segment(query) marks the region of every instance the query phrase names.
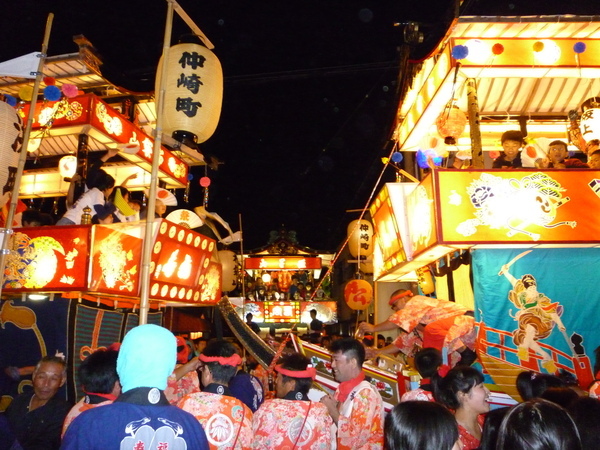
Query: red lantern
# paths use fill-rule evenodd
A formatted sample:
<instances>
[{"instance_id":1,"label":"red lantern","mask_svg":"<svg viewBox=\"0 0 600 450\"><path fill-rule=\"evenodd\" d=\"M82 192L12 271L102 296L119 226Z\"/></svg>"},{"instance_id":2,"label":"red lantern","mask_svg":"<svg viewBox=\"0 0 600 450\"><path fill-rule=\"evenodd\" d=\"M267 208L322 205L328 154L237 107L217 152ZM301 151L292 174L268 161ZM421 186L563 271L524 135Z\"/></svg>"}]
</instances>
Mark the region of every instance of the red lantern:
<instances>
[{"instance_id":1,"label":"red lantern","mask_svg":"<svg viewBox=\"0 0 600 450\"><path fill-rule=\"evenodd\" d=\"M344 297L346 302L351 309L358 310L363 310L369 307L373 300L373 289L370 283L365 280L355 279L347 283L344 289Z\"/></svg>"},{"instance_id":2,"label":"red lantern","mask_svg":"<svg viewBox=\"0 0 600 450\"><path fill-rule=\"evenodd\" d=\"M465 113L459 109L456 105L453 104L446 107L438 117L436 121L436 124L438 132L444 139L447 145L455 145L458 139L464 130L468 119Z\"/></svg>"}]
</instances>

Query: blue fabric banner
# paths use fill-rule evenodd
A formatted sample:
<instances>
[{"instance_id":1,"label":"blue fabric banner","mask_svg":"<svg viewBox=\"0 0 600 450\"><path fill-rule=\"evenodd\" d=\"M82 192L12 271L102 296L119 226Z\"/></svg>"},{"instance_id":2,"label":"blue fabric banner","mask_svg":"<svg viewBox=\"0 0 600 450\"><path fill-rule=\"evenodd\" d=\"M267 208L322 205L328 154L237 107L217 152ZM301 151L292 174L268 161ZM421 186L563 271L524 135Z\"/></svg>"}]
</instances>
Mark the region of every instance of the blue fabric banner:
<instances>
[{"instance_id":1,"label":"blue fabric banner","mask_svg":"<svg viewBox=\"0 0 600 450\"><path fill-rule=\"evenodd\" d=\"M596 290L598 269L600 265L600 249L588 248L554 248L550 249L480 249L473 251L472 256L476 321L479 325L477 344L478 352L483 366L497 384L505 388L513 396L515 376L521 371L526 370L548 373L557 373L564 370L576 376L581 386L586 388L593 379L592 367L594 350L600 345L600 328L594 320L600 300L600 291Z\"/></svg>"}]
</instances>

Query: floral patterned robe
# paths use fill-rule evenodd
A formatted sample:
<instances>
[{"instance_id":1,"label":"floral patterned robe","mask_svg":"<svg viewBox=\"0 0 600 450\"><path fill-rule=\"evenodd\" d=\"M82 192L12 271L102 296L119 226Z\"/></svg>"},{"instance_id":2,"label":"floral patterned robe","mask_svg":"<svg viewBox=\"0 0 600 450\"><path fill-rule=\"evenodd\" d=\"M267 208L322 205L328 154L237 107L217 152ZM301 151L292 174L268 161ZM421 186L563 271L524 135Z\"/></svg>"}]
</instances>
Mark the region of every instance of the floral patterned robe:
<instances>
[{"instance_id":1,"label":"floral patterned robe","mask_svg":"<svg viewBox=\"0 0 600 450\"><path fill-rule=\"evenodd\" d=\"M361 381L351 392L346 400L339 405L339 409L337 446L338 450L381 450L383 445L383 431L382 424L383 404L381 396L368 381ZM335 398L337 399L338 391L336 391Z\"/></svg>"}]
</instances>

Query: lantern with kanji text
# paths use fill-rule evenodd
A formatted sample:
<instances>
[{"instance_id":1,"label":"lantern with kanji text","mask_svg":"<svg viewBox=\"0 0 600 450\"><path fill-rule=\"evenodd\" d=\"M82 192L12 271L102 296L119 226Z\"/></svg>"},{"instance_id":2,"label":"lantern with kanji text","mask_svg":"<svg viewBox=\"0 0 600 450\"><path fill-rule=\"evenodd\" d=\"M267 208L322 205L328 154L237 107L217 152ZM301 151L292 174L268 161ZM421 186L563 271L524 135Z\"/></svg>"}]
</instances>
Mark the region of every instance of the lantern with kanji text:
<instances>
[{"instance_id":1,"label":"lantern with kanji text","mask_svg":"<svg viewBox=\"0 0 600 450\"><path fill-rule=\"evenodd\" d=\"M374 247L374 234L372 222L362 219L360 220L355 220L350 223L347 228L348 244L348 250L353 257L368 257L372 255Z\"/></svg>"}]
</instances>

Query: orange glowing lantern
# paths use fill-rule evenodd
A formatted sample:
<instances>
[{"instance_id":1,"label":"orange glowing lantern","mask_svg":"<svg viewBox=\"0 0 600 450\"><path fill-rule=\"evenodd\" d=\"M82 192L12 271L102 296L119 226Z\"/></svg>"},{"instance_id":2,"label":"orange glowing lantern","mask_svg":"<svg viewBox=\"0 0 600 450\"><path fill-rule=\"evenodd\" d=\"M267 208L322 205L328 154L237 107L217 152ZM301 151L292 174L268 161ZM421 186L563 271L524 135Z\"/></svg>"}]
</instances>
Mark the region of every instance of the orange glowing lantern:
<instances>
[{"instance_id":1,"label":"orange glowing lantern","mask_svg":"<svg viewBox=\"0 0 600 450\"><path fill-rule=\"evenodd\" d=\"M218 251L218 256L222 266L222 292L229 292L233 290L237 285L237 260L236 255L233 251L227 250Z\"/></svg>"},{"instance_id":2,"label":"orange glowing lantern","mask_svg":"<svg viewBox=\"0 0 600 450\"><path fill-rule=\"evenodd\" d=\"M167 64L168 68L165 83L164 132L171 134L176 133L190 138L197 143L202 143L209 139L216 129L220 116L223 92L223 75L221 65L217 57L209 49L202 45L194 43L181 43L170 48ZM156 93L158 94L161 80L157 75ZM161 59L158 70L160 76L163 61Z\"/></svg>"},{"instance_id":3,"label":"orange glowing lantern","mask_svg":"<svg viewBox=\"0 0 600 450\"><path fill-rule=\"evenodd\" d=\"M444 139L445 143L448 145L456 145L458 139L465 129L468 118L465 113L459 109L456 105L453 104L446 107L438 117L436 121L436 124L438 132Z\"/></svg>"},{"instance_id":4,"label":"orange glowing lantern","mask_svg":"<svg viewBox=\"0 0 600 450\"><path fill-rule=\"evenodd\" d=\"M362 310L367 309L373 300L373 289L370 283L365 280L359 279L354 279L347 283L344 289L344 297L346 302L351 309L358 310Z\"/></svg>"},{"instance_id":5,"label":"orange glowing lantern","mask_svg":"<svg viewBox=\"0 0 600 450\"><path fill-rule=\"evenodd\" d=\"M349 253L354 257L363 256L367 257L372 255L374 247L374 241L373 237L374 233L373 229L373 225L370 221L362 219L363 220L355 220L350 223L347 228L348 244Z\"/></svg>"},{"instance_id":6,"label":"orange glowing lantern","mask_svg":"<svg viewBox=\"0 0 600 450\"><path fill-rule=\"evenodd\" d=\"M15 109L4 101L0 101L0 158L3 162L0 165L0 185L2 189L0 200L0 208L8 201L9 194L13 189L19 158L19 154L22 148L22 125L21 120Z\"/></svg>"}]
</instances>

